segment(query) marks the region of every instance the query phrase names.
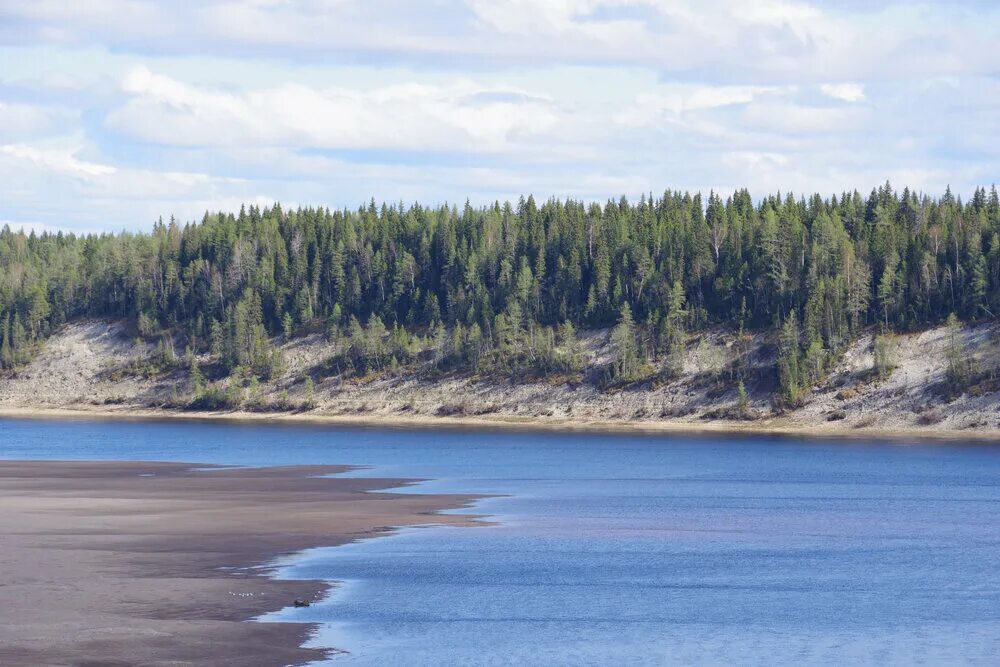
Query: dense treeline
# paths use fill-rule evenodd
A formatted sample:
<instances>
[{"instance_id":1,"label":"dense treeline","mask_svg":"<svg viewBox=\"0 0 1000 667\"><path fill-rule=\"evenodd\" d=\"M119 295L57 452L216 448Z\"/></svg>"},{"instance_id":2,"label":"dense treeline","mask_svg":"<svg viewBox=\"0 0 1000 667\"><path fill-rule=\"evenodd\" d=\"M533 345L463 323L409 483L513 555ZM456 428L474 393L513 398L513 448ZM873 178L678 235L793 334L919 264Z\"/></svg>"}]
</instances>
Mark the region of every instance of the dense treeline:
<instances>
[{"instance_id":1,"label":"dense treeline","mask_svg":"<svg viewBox=\"0 0 1000 667\"><path fill-rule=\"evenodd\" d=\"M802 384L862 326L877 323L888 329L937 323L953 313L966 320L1000 313L1000 204L996 189L978 189L967 203L948 192L936 199L906 190L898 194L887 184L864 197L856 192L827 199L772 195L756 203L745 189L725 198L668 191L662 197L597 204L551 200L539 206L533 198L480 208L369 205L356 211L244 207L238 214L206 214L200 224L156 223L151 233L85 236L0 231L0 364L8 368L25 360L35 342L67 319L84 315L134 318L144 335L168 329L198 351L212 350L227 367L259 368L264 376L274 353L267 338L321 323L340 333L372 324L385 332L384 340L417 331L459 338L454 346L457 362L471 364L496 348L533 356L536 348L571 349L567 336L575 329L617 325L627 307L628 326L644 334L630 344L618 333L620 371L627 376L637 363L630 355L668 358L682 330L720 322L748 328L782 327L781 346L794 352L779 370L794 387Z\"/></svg>"}]
</instances>

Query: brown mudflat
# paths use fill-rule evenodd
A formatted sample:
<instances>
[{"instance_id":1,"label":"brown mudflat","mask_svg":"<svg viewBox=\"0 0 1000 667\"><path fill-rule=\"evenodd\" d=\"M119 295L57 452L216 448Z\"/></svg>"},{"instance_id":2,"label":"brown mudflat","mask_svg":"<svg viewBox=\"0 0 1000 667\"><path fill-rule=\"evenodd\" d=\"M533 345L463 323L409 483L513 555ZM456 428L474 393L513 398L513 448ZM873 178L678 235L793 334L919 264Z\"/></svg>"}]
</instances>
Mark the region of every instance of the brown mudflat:
<instances>
[{"instance_id":1,"label":"brown mudflat","mask_svg":"<svg viewBox=\"0 0 1000 667\"><path fill-rule=\"evenodd\" d=\"M405 480L330 478L317 476L346 470L329 466L230 469L173 463L121 462L7 462L0 463L0 665L8 667L60 665L117 667L183 665L241 666L301 664L325 656L321 650L300 648L313 628L303 624L244 622L263 613L290 606L296 598L313 601L324 594L328 585L317 581L279 581L267 578L265 566L276 557L312 547L339 544L387 531L387 527L429 523L468 524L470 517L432 514L438 510L466 506L470 497L365 492L405 484Z\"/></svg>"}]
</instances>

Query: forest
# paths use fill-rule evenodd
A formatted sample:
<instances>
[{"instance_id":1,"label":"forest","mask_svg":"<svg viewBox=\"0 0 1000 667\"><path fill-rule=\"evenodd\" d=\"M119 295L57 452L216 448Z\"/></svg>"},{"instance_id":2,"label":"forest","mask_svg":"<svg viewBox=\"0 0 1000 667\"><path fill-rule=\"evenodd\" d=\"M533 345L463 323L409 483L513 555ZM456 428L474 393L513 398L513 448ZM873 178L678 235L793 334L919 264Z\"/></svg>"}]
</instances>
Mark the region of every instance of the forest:
<instances>
[{"instance_id":1,"label":"forest","mask_svg":"<svg viewBox=\"0 0 1000 667\"><path fill-rule=\"evenodd\" d=\"M0 230L0 367L10 369L29 361L38 343L64 322L81 317L125 318L133 322L139 334L196 355L209 355L227 372L265 380L282 364L273 340L318 331L341 343L338 363L362 373L431 356L436 366L506 374L562 372L579 369L577 331L609 327L617 355L601 376L608 382L630 382L652 369L666 373L687 332L714 325L775 332L782 352L776 370L788 398L831 363L859 331L874 326L884 333L941 323L951 315L966 321L990 318L1000 311L1000 201L996 188L978 189L967 202L947 191L937 198L884 184L865 197L856 192L825 198L775 194L756 201L746 189L726 197L667 191L661 196L596 203L551 199L539 205L533 197L481 207L369 204L356 210L268 207L206 213L200 222L157 221L151 232L85 235Z\"/></svg>"}]
</instances>

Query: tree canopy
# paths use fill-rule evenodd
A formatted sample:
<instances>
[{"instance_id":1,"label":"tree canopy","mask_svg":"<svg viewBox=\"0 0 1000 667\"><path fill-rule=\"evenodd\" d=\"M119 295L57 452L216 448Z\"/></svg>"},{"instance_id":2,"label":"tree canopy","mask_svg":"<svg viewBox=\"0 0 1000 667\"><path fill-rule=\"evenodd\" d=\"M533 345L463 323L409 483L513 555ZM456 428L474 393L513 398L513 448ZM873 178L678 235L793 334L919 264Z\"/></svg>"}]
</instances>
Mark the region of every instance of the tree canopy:
<instances>
[{"instance_id":1,"label":"tree canopy","mask_svg":"<svg viewBox=\"0 0 1000 667\"><path fill-rule=\"evenodd\" d=\"M266 367L272 352L268 339L320 323L336 328L377 321L382 331L440 328L466 341L475 338L475 350L463 350L457 363L475 364L483 348L515 345L525 335L537 346L526 353L542 354L557 347L555 331L617 326L624 316L652 335L650 345L669 353L680 331L718 323L751 328L775 328L786 324L783 345L795 334L803 356L813 343L827 350L840 350L860 327L877 323L889 330L944 321L950 312L969 320L1000 313L1000 204L996 189L978 189L967 203L948 191L936 198L906 190L899 194L887 183L865 197L856 192L826 198L771 195L757 201L744 189L726 197L671 191L630 202L624 198L601 204L552 199L539 205L533 197L480 207L369 204L356 210L244 206L238 213L208 213L197 223L157 222L151 232L87 235L0 231L0 366L9 367L25 361L33 345L66 320L84 315L134 319L142 331L173 330L197 351L213 350L228 366ZM805 381L815 360L786 370Z\"/></svg>"}]
</instances>

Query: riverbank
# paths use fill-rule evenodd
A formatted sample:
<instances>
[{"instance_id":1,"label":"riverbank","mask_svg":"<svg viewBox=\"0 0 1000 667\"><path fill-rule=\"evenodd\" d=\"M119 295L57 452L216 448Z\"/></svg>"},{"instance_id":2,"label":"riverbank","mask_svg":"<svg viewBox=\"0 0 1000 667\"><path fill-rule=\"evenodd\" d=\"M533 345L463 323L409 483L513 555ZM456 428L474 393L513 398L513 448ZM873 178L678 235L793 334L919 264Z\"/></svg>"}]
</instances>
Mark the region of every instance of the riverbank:
<instances>
[{"instance_id":1,"label":"riverbank","mask_svg":"<svg viewBox=\"0 0 1000 667\"><path fill-rule=\"evenodd\" d=\"M128 337L126 322L83 320L64 326L42 345L30 364L0 376L0 415L31 417L82 416L132 418L226 419L422 428L461 428L638 433L700 432L807 435L821 437L972 440L1000 441L1000 369L958 396L943 391L947 367L945 351L951 335L943 326L894 338L894 368L884 374L874 375L872 333L860 337L844 352L823 383L804 393L798 406L781 409L775 403L774 346L761 334L737 341L731 331L711 330L691 338L679 375L625 387L603 388L578 376L502 378L455 373L424 373L420 367L389 369L361 377L332 371L327 367L335 348L320 335L308 335L279 343L287 367L283 373L257 385L243 386L231 377L217 380L214 386L227 410L208 412L193 409L190 373L183 366L160 369L152 361L156 348ZM993 368L1000 357L1000 326L985 324L963 328L961 337L982 370ZM579 336L591 367L598 367L609 356L607 331L587 331ZM744 346L747 378L745 403L741 406L736 383L726 369L732 367L735 346Z\"/></svg>"},{"instance_id":2,"label":"riverbank","mask_svg":"<svg viewBox=\"0 0 1000 667\"><path fill-rule=\"evenodd\" d=\"M441 510L466 507L472 497L368 492L407 484L408 480L319 477L349 469L330 465L269 468L232 468L174 463L7 461L0 463L0 565L5 575L0 590L0 664L7 666L176 664L214 666L294 665L320 659L325 651L301 648L313 628L305 624L244 622L290 605L297 599L315 601L330 588L326 582L268 579L269 566L276 558L318 546L332 546L389 532L394 527L432 523L461 525L473 522L475 517L437 514Z\"/></svg>"},{"instance_id":3,"label":"riverbank","mask_svg":"<svg viewBox=\"0 0 1000 667\"><path fill-rule=\"evenodd\" d=\"M292 424L356 427L486 431L590 433L653 435L662 434L719 434L903 441L922 440L957 441L992 443L1000 443L1000 430L854 427L827 423L811 426L786 420L732 421L663 420L649 421L579 420L555 418L496 416L451 416L326 414L318 411L269 413L238 411L202 412L157 409L104 407L83 405L70 408L0 408L0 419L96 419L145 421L164 420Z\"/></svg>"}]
</instances>

